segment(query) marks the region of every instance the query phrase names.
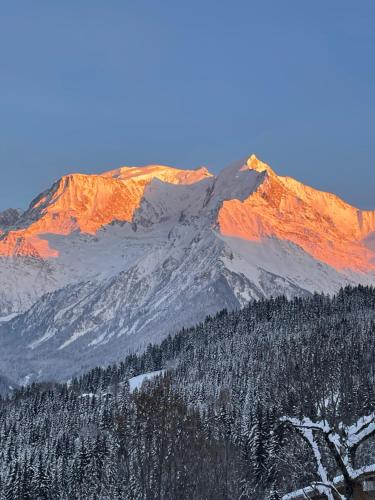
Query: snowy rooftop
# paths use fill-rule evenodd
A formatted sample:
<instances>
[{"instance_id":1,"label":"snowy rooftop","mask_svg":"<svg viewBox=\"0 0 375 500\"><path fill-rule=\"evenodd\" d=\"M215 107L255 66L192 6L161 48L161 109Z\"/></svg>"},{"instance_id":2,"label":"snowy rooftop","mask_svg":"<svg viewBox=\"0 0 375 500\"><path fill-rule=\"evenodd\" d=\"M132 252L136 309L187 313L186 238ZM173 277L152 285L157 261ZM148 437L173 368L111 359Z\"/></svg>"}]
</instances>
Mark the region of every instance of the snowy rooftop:
<instances>
[{"instance_id":1,"label":"snowy rooftop","mask_svg":"<svg viewBox=\"0 0 375 500\"><path fill-rule=\"evenodd\" d=\"M308 496L316 492L313 486L308 486L306 487L287 494L282 497L282 500L293 500L309 498ZM370 465L366 466L356 469L355 474L358 480L365 479L361 477L373 473L375 474L375 464ZM340 485L343 481L343 476L339 476L335 477L333 481L335 485Z\"/></svg>"}]
</instances>

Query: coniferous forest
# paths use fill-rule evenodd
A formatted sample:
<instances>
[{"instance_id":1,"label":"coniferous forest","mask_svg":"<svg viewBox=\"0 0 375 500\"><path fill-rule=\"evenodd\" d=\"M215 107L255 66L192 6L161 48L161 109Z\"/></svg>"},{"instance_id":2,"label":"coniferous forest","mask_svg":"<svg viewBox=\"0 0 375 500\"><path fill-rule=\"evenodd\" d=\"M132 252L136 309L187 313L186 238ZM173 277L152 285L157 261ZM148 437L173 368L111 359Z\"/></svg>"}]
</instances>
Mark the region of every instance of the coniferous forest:
<instances>
[{"instance_id":1,"label":"coniferous forest","mask_svg":"<svg viewBox=\"0 0 375 500\"><path fill-rule=\"evenodd\" d=\"M224 310L194 327L169 337L159 345L149 346L143 354L129 356L120 364L94 370L65 384L46 382L15 390L0 401L0 499L77 499L104 500L127 499L279 499L284 494L314 481L316 475L312 453L300 437L281 424L281 416L309 417L314 420L327 419L332 425L347 424L375 410L375 289L368 287L345 288L333 297L316 294L310 297L288 300L284 297L252 303L240 311L228 312ZM375 463L375 444L370 440L358 449L355 466ZM145 382L140 390L130 391L128 380L136 375L163 369L165 374ZM335 475L335 465L327 454L325 458L329 470Z\"/></svg>"}]
</instances>

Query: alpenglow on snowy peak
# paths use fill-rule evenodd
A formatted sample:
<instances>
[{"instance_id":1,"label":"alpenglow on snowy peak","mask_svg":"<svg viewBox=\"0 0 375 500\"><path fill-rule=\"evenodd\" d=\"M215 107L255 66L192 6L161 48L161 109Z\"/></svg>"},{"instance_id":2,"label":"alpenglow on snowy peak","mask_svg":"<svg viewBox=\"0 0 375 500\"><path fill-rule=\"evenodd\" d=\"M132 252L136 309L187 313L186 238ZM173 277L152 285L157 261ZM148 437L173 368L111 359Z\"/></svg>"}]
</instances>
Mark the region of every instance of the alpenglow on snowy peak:
<instances>
[{"instance_id":1,"label":"alpenglow on snowy peak","mask_svg":"<svg viewBox=\"0 0 375 500\"><path fill-rule=\"evenodd\" d=\"M164 166L124 167L97 175L72 174L63 177L32 201L28 210L21 214L9 212L0 228L0 361L6 376L17 382L31 381L36 378L67 378L88 368L120 359L131 350L142 349L150 342L159 341L169 333L190 325L223 308L231 309L240 307L253 299L284 294L290 297L318 292L332 293L344 284L375 283L375 211L360 211L332 194L319 191L288 177L281 177L253 154L246 160L234 163L215 176L205 169L181 170Z\"/></svg>"}]
</instances>

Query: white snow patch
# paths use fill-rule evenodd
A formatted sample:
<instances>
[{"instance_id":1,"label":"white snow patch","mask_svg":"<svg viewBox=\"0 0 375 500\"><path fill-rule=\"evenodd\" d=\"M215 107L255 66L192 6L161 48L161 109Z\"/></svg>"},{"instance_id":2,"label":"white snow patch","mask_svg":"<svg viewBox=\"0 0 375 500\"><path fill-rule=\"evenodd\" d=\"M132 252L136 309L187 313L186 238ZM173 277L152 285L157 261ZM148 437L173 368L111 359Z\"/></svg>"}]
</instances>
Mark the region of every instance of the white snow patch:
<instances>
[{"instance_id":1,"label":"white snow patch","mask_svg":"<svg viewBox=\"0 0 375 500\"><path fill-rule=\"evenodd\" d=\"M146 373L130 378L128 382L129 382L129 388L131 394L136 389L140 390L142 386L144 381L153 379L154 378L160 375L164 375L164 374L166 370L157 370L159 371L155 371Z\"/></svg>"},{"instance_id":2,"label":"white snow patch","mask_svg":"<svg viewBox=\"0 0 375 500\"><path fill-rule=\"evenodd\" d=\"M0 317L0 323L7 322L19 315L19 313L11 313L11 314L4 316Z\"/></svg>"}]
</instances>

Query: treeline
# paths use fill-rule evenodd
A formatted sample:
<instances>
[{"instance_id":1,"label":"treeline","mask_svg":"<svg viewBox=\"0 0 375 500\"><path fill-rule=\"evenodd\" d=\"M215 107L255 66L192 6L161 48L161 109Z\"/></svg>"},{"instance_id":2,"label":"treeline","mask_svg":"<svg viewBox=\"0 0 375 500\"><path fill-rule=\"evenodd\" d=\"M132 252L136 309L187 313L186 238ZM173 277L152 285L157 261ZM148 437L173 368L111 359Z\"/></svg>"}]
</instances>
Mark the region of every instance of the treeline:
<instances>
[{"instance_id":1,"label":"treeline","mask_svg":"<svg viewBox=\"0 0 375 500\"><path fill-rule=\"evenodd\" d=\"M95 369L68 384L36 384L18 391L0 402L0 499L213 499L274 500L314 479L314 468L309 451L300 439L279 425L279 417L283 415L308 416L313 419L329 418L332 423L349 422L375 410L375 289L361 286L344 288L333 298L322 295L288 300L284 297L256 302L240 311L222 312L191 329L184 330L157 346L150 346L143 355L127 357L120 365ZM167 368L167 376L147 383L141 392L130 393L127 381L132 375ZM358 466L375 460L375 446L370 442L359 453Z\"/></svg>"},{"instance_id":2,"label":"treeline","mask_svg":"<svg viewBox=\"0 0 375 500\"><path fill-rule=\"evenodd\" d=\"M173 391L169 380L166 378L152 390L130 395L127 383L122 386L114 393L94 395L72 391L65 386L34 386L26 390L13 401L3 402L0 417L0 460L1 468L0 499L127 499L156 498L162 499L215 498L236 498L238 491L239 450L228 440L220 441L213 436L211 429L195 409L189 409Z\"/></svg>"}]
</instances>

